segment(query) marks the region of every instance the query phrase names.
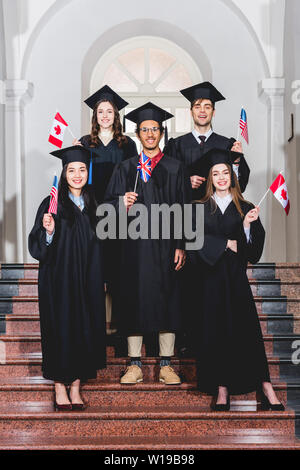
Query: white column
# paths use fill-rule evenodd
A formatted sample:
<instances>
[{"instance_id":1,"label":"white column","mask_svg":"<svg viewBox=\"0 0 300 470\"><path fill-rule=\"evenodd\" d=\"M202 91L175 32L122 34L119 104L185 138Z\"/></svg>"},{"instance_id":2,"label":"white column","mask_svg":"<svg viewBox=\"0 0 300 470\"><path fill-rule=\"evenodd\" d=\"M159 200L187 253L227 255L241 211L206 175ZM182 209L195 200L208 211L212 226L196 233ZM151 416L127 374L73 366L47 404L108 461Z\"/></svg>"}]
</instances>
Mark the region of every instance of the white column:
<instances>
[{"instance_id":1,"label":"white column","mask_svg":"<svg viewBox=\"0 0 300 470\"><path fill-rule=\"evenodd\" d=\"M281 78L271 78L262 80L259 84L259 88L263 98L267 99L268 111L268 148L267 183L269 186L281 170L285 173L284 131L284 104L285 80ZM286 262L286 215L284 209L270 192L266 201L267 207L266 244L266 257L269 262ZM260 158L266 158L263 154Z\"/></svg>"},{"instance_id":2,"label":"white column","mask_svg":"<svg viewBox=\"0 0 300 470\"><path fill-rule=\"evenodd\" d=\"M24 262L23 229L23 209L22 205L24 194L24 190L22 182L23 178L22 157L22 112L24 104L31 96L31 87L28 81L24 80L6 80L5 83L5 149L4 206L4 245L5 261L10 263L19 262Z\"/></svg>"}]
</instances>

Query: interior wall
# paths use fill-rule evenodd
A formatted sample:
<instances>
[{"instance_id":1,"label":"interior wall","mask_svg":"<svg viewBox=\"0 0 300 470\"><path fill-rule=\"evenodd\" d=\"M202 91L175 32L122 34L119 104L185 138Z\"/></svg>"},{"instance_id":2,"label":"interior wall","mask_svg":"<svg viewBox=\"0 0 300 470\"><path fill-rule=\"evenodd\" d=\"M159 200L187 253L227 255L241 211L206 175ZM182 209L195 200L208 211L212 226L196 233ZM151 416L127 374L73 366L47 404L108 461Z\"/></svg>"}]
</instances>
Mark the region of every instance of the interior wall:
<instances>
[{"instance_id":1,"label":"interior wall","mask_svg":"<svg viewBox=\"0 0 300 470\"><path fill-rule=\"evenodd\" d=\"M284 144L286 157L287 179L289 195L291 206L290 214L287 218L287 261L293 262L300 261L300 219L299 215L300 201L300 162L299 158L300 152L300 55L299 51L300 39L300 27L299 23L300 13L300 2L297 0L290 0L286 3L285 26L284 51L284 73L286 81L285 110L285 142ZM292 135L291 118L292 113L294 117L294 137L288 142Z\"/></svg>"},{"instance_id":2,"label":"interior wall","mask_svg":"<svg viewBox=\"0 0 300 470\"><path fill-rule=\"evenodd\" d=\"M3 205L4 195L4 183L5 185L4 176L5 172L4 167L5 158L4 160L5 144L5 117L4 94L4 85L6 76L5 57L4 36L4 32L3 13L2 0L0 3L0 262L5 259L3 247L4 247L3 240L3 230L4 209Z\"/></svg>"}]
</instances>

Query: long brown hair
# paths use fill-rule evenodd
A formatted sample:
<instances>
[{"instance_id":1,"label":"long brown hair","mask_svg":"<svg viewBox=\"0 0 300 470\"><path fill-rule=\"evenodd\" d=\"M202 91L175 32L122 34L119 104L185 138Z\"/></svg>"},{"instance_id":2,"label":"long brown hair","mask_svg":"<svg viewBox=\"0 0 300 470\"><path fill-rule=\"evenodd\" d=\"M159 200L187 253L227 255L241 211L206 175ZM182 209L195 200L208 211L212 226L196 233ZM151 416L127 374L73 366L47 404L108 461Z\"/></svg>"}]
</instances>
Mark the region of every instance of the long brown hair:
<instances>
[{"instance_id":1,"label":"long brown hair","mask_svg":"<svg viewBox=\"0 0 300 470\"><path fill-rule=\"evenodd\" d=\"M232 198L237 210L242 218L244 218L244 214L241 207L241 202L250 203L244 199L242 195L239 183L235 173L232 169L228 163L224 163L228 169L231 175L232 173L235 182L235 186L229 188ZM205 195L199 202L204 203L210 200L212 205L212 211L213 213L217 210L217 205L212 197L214 193L214 187L213 183L212 174L213 166L209 172L206 185L206 191Z\"/></svg>"},{"instance_id":2,"label":"long brown hair","mask_svg":"<svg viewBox=\"0 0 300 470\"><path fill-rule=\"evenodd\" d=\"M120 148L127 144L128 141L126 136L123 134L119 111L114 103L107 99L100 99L96 104L93 110L92 122L91 129L90 138L91 136L91 142L90 146L95 147L99 145L100 141L98 136L100 128L97 118L97 111L98 107L102 102L106 102L110 103L113 108L114 112L113 133L113 137L117 142Z\"/></svg>"}]
</instances>

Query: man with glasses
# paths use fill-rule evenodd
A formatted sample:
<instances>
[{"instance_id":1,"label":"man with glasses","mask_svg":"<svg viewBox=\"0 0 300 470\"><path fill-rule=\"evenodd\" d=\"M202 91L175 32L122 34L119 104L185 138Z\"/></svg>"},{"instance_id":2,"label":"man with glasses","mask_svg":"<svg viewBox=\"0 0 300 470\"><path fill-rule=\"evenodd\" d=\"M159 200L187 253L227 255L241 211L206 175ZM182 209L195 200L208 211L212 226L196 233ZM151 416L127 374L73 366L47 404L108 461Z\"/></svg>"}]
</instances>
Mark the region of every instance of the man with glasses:
<instances>
[{"instance_id":1,"label":"man with glasses","mask_svg":"<svg viewBox=\"0 0 300 470\"><path fill-rule=\"evenodd\" d=\"M142 154L122 162L116 166L106 193L106 201L111 203L120 211L119 203L126 207L128 218L128 226L133 220L134 204L142 204L147 210L148 237L142 238L121 240L121 261L117 314L118 331L127 336L130 364L121 380L121 384L133 384L143 381L142 362L141 358L143 335L159 333L160 367L159 381L168 385L181 384L180 378L170 365L171 358L174 354L175 333L181 326L181 303L178 274L185 262L184 240L175 238L175 223L171 216L169 223L170 233L168 237L164 237L162 225L165 214L161 214L156 225L156 237L152 236L151 225L154 206L164 204L169 207L177 203L182 210L189 188L189 181L182 164L175 159L169 157L161 152L159 144L164 132L162 123L173 116L150 102L124 116L137 125L136 134L142 145Z\"/></svg>"},{"instance_id":2,"label":"man with glasses","mask_svg":"<svg viewBox=\"0 0 300 470\"><path fill-rule=\"evenodd\" d=\"M194 130L190 133L184 135L170 140L164 150L169 155L183 162L186 166L190 176L193 200L201 199L205 193L205 178L198 174L196 162L203 157L208 150L215 148L230 150L241 153L241 157L235 161L234 170L238 178L242 193L247 186L250 170L246 162L242 152L242 143L232 138L228 138L214 132L212 128L212 120L215 115L215 103L225 99L219 91L209 82L204 82L179 91L183 96L191 102L191 113L194 124Z\"/></svg>"}]
</instances>

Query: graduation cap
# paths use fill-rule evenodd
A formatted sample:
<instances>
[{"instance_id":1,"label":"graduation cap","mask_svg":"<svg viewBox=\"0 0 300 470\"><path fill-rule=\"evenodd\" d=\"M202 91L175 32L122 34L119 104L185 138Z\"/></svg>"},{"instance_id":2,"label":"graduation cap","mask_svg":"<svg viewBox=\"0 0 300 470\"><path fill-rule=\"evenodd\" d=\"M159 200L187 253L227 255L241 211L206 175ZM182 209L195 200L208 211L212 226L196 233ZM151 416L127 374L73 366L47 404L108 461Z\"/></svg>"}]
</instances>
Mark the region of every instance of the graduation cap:
<instances>
[{"instance_id":1,"label":"graduation cap","mask_svg":"<svg viewBox=\"0 0 300 470\"><path fill-rule=\"evenodd\" d=\"M119 111L128 105L128 102L127 102L121 98L118 94L107 85L104 85L104 86L89 97L84 101L91 109L94 109L95 105L101 100L106 100L114 103L118 109Z\"/></svg>"},{"instance_id":2,"label":"graduation cap","mask_svg":"<svg viewBox=\"0 0 300 470\"><path fill-rule=\"evenodd\" d=\"M240 153L228 150L222 149L213 148L203 155L194 166L195 171L201 176L207 178L210 170L214 165L221 164L228 164L231 169L231 187L235 187L235 184L232 165L236 159L238 159L241 155Z\"/></svg>"},{"instance_id":3,"label":"graduation cap","mask_svg":"<svg viewBox=\"0 0 300 470\"><path fill-rule=\"evenodd\" d=\"M161 125L165 121L173 117L173 115L163 109L152 103L149 102L125 115L125 118L133 122L138 126L144 121L148 120L152 120L157 122ZM166 127L165 132L165 145L168 140L167 129Z\"/></svg>"},{"instance_id":4,"label":"graduation cap","mask_svg":"<svg viewBox=\"0 0 300 470\"><path fill-rule=\"evenodd\" d=\"M194 101L198 99L208 99L212 101L212 103L227 99L209 82L203 82L198 84L197 84L190 87L180 90L181 94L192 103Z\"/></svg>"},{"instance_id":5,"label":"graduation cap","mask_svg":"<svg viewBox=\"0 0 300 470\"><path fill-rule=\"evenodd\" d=\"M63 167L64 165L74 162L81 162L89 166L89 179L88 184L92 184L92 156L93 152L89 149L80 145L75 145L51 152L50 154L60 159L61 159Z\"/></svg>"}]
</instances>

